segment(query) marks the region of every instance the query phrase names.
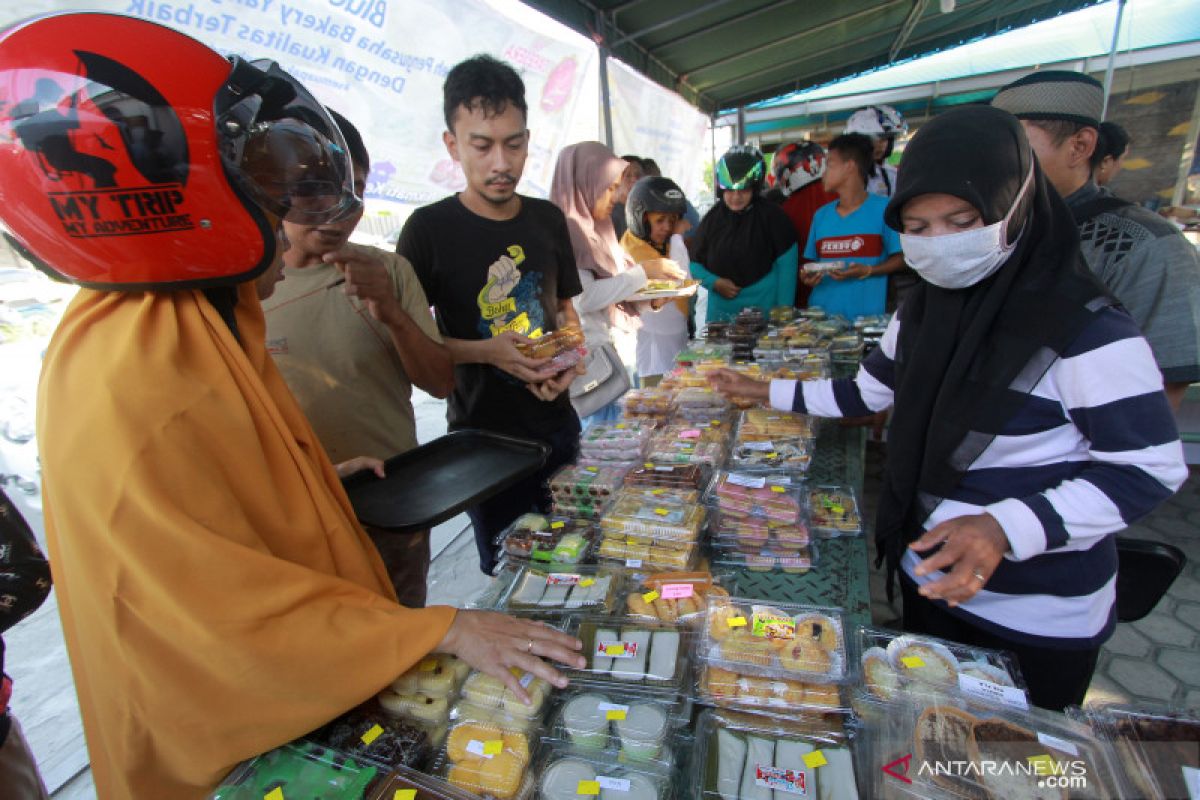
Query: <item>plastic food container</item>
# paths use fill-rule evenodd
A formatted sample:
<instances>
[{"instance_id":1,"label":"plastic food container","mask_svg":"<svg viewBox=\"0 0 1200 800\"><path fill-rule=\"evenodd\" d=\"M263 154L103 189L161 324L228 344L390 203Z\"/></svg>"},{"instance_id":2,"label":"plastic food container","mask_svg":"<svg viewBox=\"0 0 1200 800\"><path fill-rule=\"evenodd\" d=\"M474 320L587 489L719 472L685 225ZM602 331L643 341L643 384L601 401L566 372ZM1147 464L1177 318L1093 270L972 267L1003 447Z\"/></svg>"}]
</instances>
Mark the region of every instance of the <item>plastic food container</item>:
<instances>
[{"instance_id":1,"label":"plastic food container","mask_svg":"<svg viewBox=\"0 0 1200 800\"><path fill-rule=\"evenodd\" d=\"M580 461L594 461L633 462L642 460L642 455L655 428L653 422L646 420L633 420L609 425L593 425L583 433L580 443Z\"/></svg>"},{"instance_id":2,"label":"plastic food container","mask_svg":"<svg viewBox=\"0 0 1200 800\"><path fill-rule=\"evenodd\" d=\"M638 764L656 764L669 769L674 763L672 748L673 731L680 712L679 703L662 695L641 695L623 690L619 693L585 687L565 695L555 712L549 728L550 739L584 753L597 754L608 751L624 762Z\"/></svg>"},{"instance_id":3,"label":"plastic food container","mask_svg":"<svg viewBox=\"0 0 1200 800\"><path fill-rule=\"evenodd\" d=\"M518 349L525 355L532 358L549 358L585 345L585 339L581 328L576 325L568 325L546 334L528 344L522 343L517 345Z\"/></svg>"},{"instance_id":4,"label":"plastic food container","mask_svg":"<svg viewBox=\"0 0 1200 800\"><path fill-rule=\"evenodd\" d=\"M649 543L643 538L631 538L620 535L606 536L601 540L597 555L598 562L620 565L633 569L656 569L686 571L695 566L699 553L697 545L693 542L678 544L668 541Z\"/></svg>"},{"instance_id":5,"label":"plastic food container","mask_svg":"<svg viewBox=\"0 0 1200 800\"><path fill-rule=\"evenodd\" d=\"M646 389L631 389L622 397L620 402L623 413L625 417L646 416L664 419L671 414L675 397L672 392L656 388Z\"/></svg>"},{"instance_id":6,"label":"plastic food container","mask_svg":"<svg viewBox=\"0 0 1200 800\"><path fill-rule=\"evenodd\" d=\"M621 763L563 748L558 748L548 751L538 765L537 792L540 800L579 800L590 797L597 797L601 800L669 800L673 795L670 772L652 765Z\"/></svg>"},{"instance_id":7,"label":"plastic food container","mask_svg":"<svg viewBox=\"0 0 1200 800\"><path fill-rule=\"evenodd\" d=\"M696 758L692 767L692 778L696 796L705 800L765 800L773 795L780 800L794 796L830 800L854 800L859 797L857 766L860 756L857 741L843 730L841 725L832 725L816 717L806 724L802 721L790 722L763 716L724 711L705 710L700 716L697 727Z\"/></svg>"},{"instance_id":8,"label":"plastic food container","mask_svg":"<svg viewBox=\"0 0 1200 800\"><path fill-rule=\"evenodd\" d=\"M583 643L582 651L586 659L586 666L581 670L561 668L580 684L629 685L678 690L683 687L687 670L688 634L674 625L638 620L608 620L582 619L573 632Z\"/></svg>"},{"instance_id":9,"label":"plastic food container","mask_svg":"<svg viewBox=\"0 0 1200 800\"><path fill-rule=\"evenodd\" d=\"M669 436L656 436L651 441L646 451L645 457L647 461L662 465L676 464L705 465L711 470L721 464L725 458L725 448L723 444L713 441L700 441Z\"/></svg>"},{"instance_id":10,"label":"plastic food container","mask_svg":"<svg viewBox=\"0 0 1200 800\"><path fill-rule=\"evenodd\" d=\"M601 529L606 537L623 537L637 539L657 544L668 543L679 545L696 542L705 518L704 508L696 503L696 495L670 493L652 494L634 489L625 489L619 494L601 519Z\"/></svg>"},{"instance_id":11,"label":"plastic food container","mask_svg":"<svg viewBox=\"0 0 1200 800\"><path fill-rule=\"evenodd\" d=\"M709 597L728 597L730 592L716 584L712 575L707 572L668 572L649 574L643 578L639 587L631 587L626 595L624 613L630 617L668 623L698 623L703 618Z\"/></svg>"},{"instance_id":12,"label":"plastic food container","mask_svg":"<svg viewBox=\"0 0 1200 800\"><path fill-rule=\"evenodd\" d=\"M709 504L723 512L723 518L730 521L749 517L766 521L777 526L800 526L807 521L807 498L800 477L789 473L751 474L732 471L724 471L718 474L706 498Z\"/></svg>"},{"instance_id":13,"label":"plastic food container","mask_svg":"<svg viewBox=\"0 0 1200 800\"><path fill-rule=\"evenodd\" d=\"M301 741L285 745L253 758L236 767L210 795L211 800L261 800L278 787L286 797L334 797L358 800L366 799L387 770L315 743Z\"/></svg>"},{"instance_id":14,"label":"plastic food container","mask_svg":"<svg viewBox=\"0 0 1200 800\"><path fill-rule=\"evenodd\" d=\"M555 500L575 498L592 500L606 498L619 491L629 467L609 465L573 465L563 466L549 479L548 486Z\"/></svg>"},{"instance_id":15,"label":"plastic food container","mask_svg":"<svg viewBox=\"0 0 1200 800\"><path fill-rule=\"evenodd\" d=\"M730 546L719 542L714 549L713 565L725 569L743 569L753 572L770 572L777 571L789 574L803 574L819 565L819 551L815 541L805 545L773 545L758 547L742 544Z\"/></svg>"},{"instance_id":16,"label":"plastic food container","mask_svg":"<svg viewBox=\"0 0 1200 800\"><path fill-rule=\"evenodd\" d=\"M968 646L932 637L915 635L862 626L856 631L857 647L865 692L871 700L895 702L913 694L958 693L988 702L1005 704L1023 710L1028 707L1024 681L1015 658L1006 652Z\"/></svg>"},{"instance_id":17,"label":"plastic food container","mask_svg":"<svg viewBox=\"0 0 1200 800\"><path fill-rule=\"evenodd\" d=\"M532 674L513 668L512 671L531 698L532 704L526 705L496 677L475 671L466 679L461 692L462 704L468 704L474 708L504 712L499 715L489 713L482 721L492 724L500 724L508 714L519 720L540 719L552 689L548 683ZM458 720L480 720L480 717L467 712L458 714ZM504 727L513 730L524 730L515 723Z\"/></svg>"},{"instance_id":18,"label":"plastic food container","mask_svg":"<svg viewBox=\"0 0 1200 800\"><path fill-rule=\"evenodd\" d=\"M813 438L816 434L816 426L813 418L806 415L769 409L750 409L742 413L739 421L738 436L751 441L753 437L794 436Z\"/></svg>"},{"instance_id":19,"label":"plastic food container","mask_svg":"<svg viewBox=\"0 0 1200 800\"><path fill-rule=\"evenodd\" d=\"M840 609L786 604L769 604L756 600L731 598L709 602L698 658L712 666L746 675L754 675L767 678L794 679L814 683L838 683L848 681L854 675L848 662L845 629Z\"/></svg>"},{"instance_id":20,"label":"plastic food container","mask_svg":"<svg viewBox=\"0 0 1200 800\"><path fill-rule=\"evenodd\" d=\"M951 704L913 702L894 706L888 716L876 726L875 760L878 764L895 766L873 772L876 781L873 796L888 797L1009 799L1014 798L1071 798L1103 800L1132 796L1123 792L1123 784L1112 769L1107 746L1085 726L1062 715L1033 709L1023 712L999 707L963 709Z\"/></svg>"},{"instance_id":21,"label":"plastic food container","mask_svg":"<svg viewBox=\"0 0 1200 800\"><path fill-rule=\"evenodd\" d=\"M506 558L514 561L539 563L549 565L569 565L588 562L593 553L598 534L597 526L590 521L568 517L528 513L521 516L497 536L496 542Z\"/></svg>"},{"instance_id":22,"label":"plastic food container","mask_svg":"<svg viewBox=\"0 0 1200 800\"><path fill-rule=\"evenodd\" d=\"M433 751L435 738L440 735L440 731L435 732L435 725L420 724L407 719L398 719L373 702L369 702L335 719L304 738L357 759L374 763L389 768L400 766L418 767L424 765Z\"/></svg>"},{"instance_id":23,"label":"plastic food container","mask_svg":"<svg viewBox=\"0 0 1200 800\"><path fill-rule=\"evenodd\" d=\"M515 611L534 611L545 614L586 612L596 614L609 614L614 608L617 598L623 596L623 576L606 568L579 567L569 571L552 571L537 567L523 567L517 570L506 571L502 577L511 580L512 586L503 607Z\"/></svg>"},{"instance_id":24,"label":"plastic food container","mask_svg":"<svg viewBox=\"0 0 1200 800\"><path fill-rule=\"evenodd\" d=\"M716 542L731 547L759 548L774 547L794 547L805 546L811 543L812 537L805 520L792 524L781 524L762 517L740 515L736 513L725 513L718 509L709 513L709 527Z\"/></svg>"},{"instance_id":25,"label":"plastic food container","mask_svg":"<svg viewBox=\"0 0 1200 800\"><path fill-rule=\"evenodd\" d=\"M705 484L706 470L697 463L686 463L686 456L681 454L679 460L674 462L651 460L635 467L626 475L625 486L643 489L670 489L686 491L699 491Z\"/></svg>"},{"instance_id":26,"label":"plastic food container","mask_svg":"<svg viewBox=\"0 0 1200 800\"><path fill-rule=\"evenodd\" d=\"M1097 735L1111 743L1113 754L1113 765L1123 773L1127 784L1124 796L1152 798L1159 800L1196 797L1200 784L1200 716L1196 712L1165 708L1151 709L1119 705L1089 706L1081 710L1068 710L1069 715L1087 722Z\"/></svg>"},{"instance_id":27,"label":"plastic food container","mask_svg":"<svg viewBox=\"0 0 1200 800\"><path fill-rule=\"evenodd\" d=\"M734 670L728 670L702 663L697 666L696 700L705 704L739 710L789 716L800 713L847 714L851 709L845 702L840 686L836 684L814 683L791 679L776 679Z\"/></svg>"},{"instance_id":28,"label":"plastic food container","mask_svg":"<svg viewBox=\"0 0 1200 800\"><path fill-rule=\"evenodd\" d=\"M810 525L812 530L829 536L858 535L862 533L862 522L854 492L851 488L843 486L818 486L812 488L809 495Z\"/></svg>"},{"instance_id":29,"label":"plastic food container","mask_svg":"<svg viewBox=\"0 0 1200 800\"><path fill-rule=\"evenodd\" d=\"M471 669L466 663L450 654L429 654L415 666L403 674L377 696L378 705L390 715L437 727L445 724L448 720L449 708Z\"/></svg>"},{"instance_id":30,"label":"plastic food container","mask_svg":"<svg viewBox=\"0 0 1200 800\"><path fill-rule=\"evenodd\" d=\"M394 771L380 784L371 796L371 800L476 800L474 796L444 781L410 769L401 768Z\"/></svg>"}]
</instances>

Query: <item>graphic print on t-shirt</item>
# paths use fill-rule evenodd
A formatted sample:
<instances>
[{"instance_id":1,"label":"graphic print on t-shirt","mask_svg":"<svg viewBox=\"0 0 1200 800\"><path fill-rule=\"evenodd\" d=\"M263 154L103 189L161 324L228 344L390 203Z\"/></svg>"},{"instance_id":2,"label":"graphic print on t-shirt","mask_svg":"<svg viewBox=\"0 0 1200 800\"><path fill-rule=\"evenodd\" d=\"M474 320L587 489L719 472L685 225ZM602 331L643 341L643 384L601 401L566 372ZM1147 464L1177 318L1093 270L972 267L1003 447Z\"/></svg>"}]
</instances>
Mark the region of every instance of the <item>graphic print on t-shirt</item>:
<instances>
[{"instance_id":1,"label":"graphic print on t-shirt","mask_svg":"<svg viewBox=\"0 0 1200 800\"><path fill-rule=\"evenodd\" d=\"M849 260L854 261L865 258L881 258L885 255L883 239L880 234L855 234L847 235L823 237L816 241L816 250L818 258L822 260Z\"/></svg>"},{"instance_id":2,"label":"graphic print on t-shirt","mask_svg":"<svg viewBox=\"0 0 1200 800\"><path fill-rule=\"evenodd\" d=\"M480 332L493 337L505 331L509 331L536 339L542 335L545 320L541 296L542 272L530 270L521 273L519 267L525 260L524 249L518 245L509 245L505 253L488 268L487 282L478 294L477 300L481 317L479 325Z\"/></svg>"}]
</instances>

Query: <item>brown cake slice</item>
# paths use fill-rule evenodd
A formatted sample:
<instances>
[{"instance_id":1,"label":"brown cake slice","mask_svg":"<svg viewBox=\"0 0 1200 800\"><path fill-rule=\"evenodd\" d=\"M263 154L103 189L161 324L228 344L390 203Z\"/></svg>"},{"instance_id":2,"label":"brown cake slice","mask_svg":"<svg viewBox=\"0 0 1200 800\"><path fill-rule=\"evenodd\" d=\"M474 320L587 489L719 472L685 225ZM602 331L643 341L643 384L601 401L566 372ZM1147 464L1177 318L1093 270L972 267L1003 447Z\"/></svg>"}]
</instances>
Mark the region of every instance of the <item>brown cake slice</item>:
<instances>
[{"instance_id":1,"label":"brown cake slice","mask_svg":"<svg viewBox=\"0 0 1200 800\"><path fill-rule=\"evenodd\" d=\"M1200 724L1188 719L1148 718L1128 718L1117 724L1117 751L1122 757L1143 765L1157 783L1164 798L1189 798L1181 767L1185 766L1200 769ZM1150 787L1145 785L1140 769L1127 764L1128 775L1138 788L1150 794Z\"/></svg>"},{"instance_id":2,"label":"brown cake slice","mask_svg":"<svg viewBox=\"0 0 1200 800\"><path fill-rule=\"evenodd\" d=\"M911 770L920 770L922 762L927 764L928 776L931 781L960 797L969 800L988 800L988 794L981 789L972 778L953 774L939 774L938 765L971 760L970 747L972 726L979 720L973 716L952 706L932 706L925 709L918 718L913 732L913 753L915 758Z\"/></svg>"},{"instance_id":3,"label":"brown cake slice","mask_svg":"<svg viewBox=\"0 0 1200 800\"><path fill-rule=\"evenodd\" d=\"M1027 765L1031 757L1049 755L1057 761L1065 755L1042 744L1033 732L1001 719L979 720L972 728L969 749L974 762L990 761L1011 764L1015 768L1010 771L981 773L979 780L989 791L992 797L1007 800L1066 800L1067 794L1063 788L1040 786L1038 777L1033 774L1023 774L1016 769L1017 765Z\"/></svg>"}]
</instances>

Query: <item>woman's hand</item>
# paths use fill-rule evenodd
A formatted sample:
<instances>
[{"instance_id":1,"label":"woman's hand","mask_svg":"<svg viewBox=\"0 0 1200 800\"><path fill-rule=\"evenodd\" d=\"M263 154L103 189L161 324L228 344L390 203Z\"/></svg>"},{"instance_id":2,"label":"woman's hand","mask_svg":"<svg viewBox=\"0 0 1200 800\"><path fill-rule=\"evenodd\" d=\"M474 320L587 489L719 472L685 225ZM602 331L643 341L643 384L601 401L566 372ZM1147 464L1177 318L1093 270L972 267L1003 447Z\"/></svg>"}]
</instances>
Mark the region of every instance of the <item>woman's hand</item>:
<instances>
[{"instance_id":1,"label":"woman's hand","mask_svg":"<svg viewBox=\"0 0 1200 800\"><path fill-rule=\"evenodd\" d=\"M1007 537L997 520L988 513L955 518L937 525L908 546L920 554L942 543L938 552L920 562L914 572L918 577L942 569L946 574L940 579L919 587L919 593L927 598L945 600L951 608L967 601L983 588L1010 547Z\"/></svg>"},{"instance_id":2,"label":"woman's hand","mask_svg":"<svg viewBox=\"0 0 1200 800\"><path fill-rule=\"evenodd\" d=\"M370 457L360 456L335 465L335 469L339 478L343 479L360 471L370 470L379 478L385 477L384 464L382 460Z\"/></svg>"},{"instance_id":3,"label":"woman's hand","mask_svg":"<svg viewBox=\"0 0 1200 800\"><path fill-rule=\"evenodd\" d=\"M722 297L728 300L732 300L736 298L740 292L740 288L731 279L721 277L717 279L713 286L713 290Z\"/></svg>"},{"instance_id":4,"label":"woman's hand","mask_svg":"<svg viewBox=\"0 0 1200 800\"><path fill-rule=\"evenodd\" d=\"M770 382L757 380L728 369L718 369L708 374L708 381L716 391L727 397L734 397L752 399L762 402L768 401L770 393Z\"/></svg>"},{"instance_id":5,"label":"woman's hand","mask_svg":"<svg viewBox=\"0 0 1200 800\"><path fill-rule=\"evenodd\" d=\"M860 263L851 263L842 269L833 271L830 276L838 281L854 278L860 279L870 277L874 274L872 266Z\"/></svg>"},{"instance_id":6,"label":"woman's hand","mask_svg":"<svg viewBox=\"0 0 1200 800\"><path fill-rule=\"evenodd\" d=\"M820 272L811 272L802 270L800 279L803 284L811 288L816 286L821 282L824 277L824 273Z\"/></svg>"},{"instance_id":7,"label":"woman's hand","mask_svg":"<svg viewBox=\"0 0 1200 800\"><path fill-rule=\"evenodd\" d=\"M530 697L509 668L531 673L563 689L569 681L542 658L547 658L575 668L582 668L587 664L580 652L582 642L543 623L520 619L490 611L472 610L459 610L451 627L435 650L455 655L476 669L499 679L525 704L530 704Z\"/></svg>"},{"instance_id":8,"label":"woman's hand","mask_svg":"<svg viewBox=\"0 0 1200 800\"><path fill-rule=\"evenodd\" d=\"M682 281L687 277L674 260L666 258L655 258L642 262L641 265L646 275L648 280L665 280Z\"/></svg>"}]
</instances>

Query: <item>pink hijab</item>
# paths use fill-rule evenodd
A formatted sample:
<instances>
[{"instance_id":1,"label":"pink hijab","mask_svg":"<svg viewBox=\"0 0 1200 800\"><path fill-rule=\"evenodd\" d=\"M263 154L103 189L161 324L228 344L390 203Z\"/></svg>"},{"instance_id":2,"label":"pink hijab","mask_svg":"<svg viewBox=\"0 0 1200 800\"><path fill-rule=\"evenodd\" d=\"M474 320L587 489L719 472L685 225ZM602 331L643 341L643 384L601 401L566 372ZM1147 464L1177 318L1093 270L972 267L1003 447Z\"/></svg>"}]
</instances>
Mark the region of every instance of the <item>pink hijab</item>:
<instances>
[{"instance_id":1,"label":"pink hijab","mask_svg":"<svg viewBox=\"0 0 1200 800\"><path fill-rule=\"evenodd\" d=\"M610 218L597 220L593 217L592 208L608 187L620 177L627 164L602 143L590 141L568 146L560 152L552 180L550 199L565 213L573 251L578 268L592 271L597 279L612 277L626 268L626 260Z\"/></svg>"}]
</instances>

